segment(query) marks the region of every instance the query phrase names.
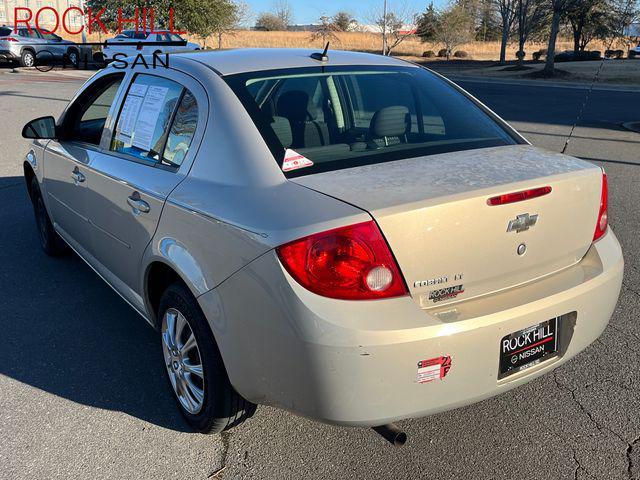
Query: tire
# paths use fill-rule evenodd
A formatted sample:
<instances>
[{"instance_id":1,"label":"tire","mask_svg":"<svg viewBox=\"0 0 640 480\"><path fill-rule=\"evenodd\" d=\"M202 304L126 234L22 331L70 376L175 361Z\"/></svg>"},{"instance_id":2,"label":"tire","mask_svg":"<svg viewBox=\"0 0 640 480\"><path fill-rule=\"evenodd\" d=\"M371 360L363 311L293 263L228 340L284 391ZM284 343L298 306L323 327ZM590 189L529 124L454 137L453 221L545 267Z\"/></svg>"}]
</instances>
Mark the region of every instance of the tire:
<instances>
[{"instance_id":1,"label":"tire","mask_svg":"<svg viewBox=\"0 0 640 480\"><path fill-rule=\"evenodd\" d=\"M30 192L33 205L36 223L42 249L48 256L55 257L59 257L69 252L69 248L63 240L54 229L43 201L38 182L35 176L31 179Z\"/></svg>"},{"instance_id":2,"label":"tire","mask_svg":"<svg viewBox=\"0 0 640 480\"><path fill-rule=\"evenodd\" d=\"M74 48L68 50L67 55L68 60L74 67L78 67L79 66L80 58L78 50Z\"/></svg>"},{"instance_id":3,"label":"tire","mask_svg":"<svg viewBox=\"0 0 640 480\"><path fill-rule=\"evenodd\" d=\"M252 416L256 409L256 405L243 399L231 385L213 334L205 317L191 293L184 284L179 282L173 284L163 293L158 310L158 322L166 375L174 393L174 397L184 418L193 429L201 433L210 434L220 433L241 423ZM195 345L181 354L178 350L180 345L193 344L187 341L191 332L195 338ZM169 333L173 321L175 325L185 324L182 330L173 336ZM198 365L199 360L201 376L190 372L191 368ZM199 406L197 395L193 393L201 388L201 402ZM176 384L181 384L185 394L179 395L180 387ZM194 401L189 403L189 397Z\"/></svg>"},{"instance_id":4,"label":"tire","mask_svg":"<svg viewBox=\"0 0 640 480\"><path fill-rule=\"evenodd\" d=\"M636 52L634 51L629 51L628 58L630 59L634 59L636 56Z\"/></svg>"},{"instance_id":5,"label":"tire","mask_svg":"<svg viewBox=\"0 0 640 480\"><path fill-rule=\"evenodd\" d=\"M22 51L22 52L20 60L20 65L23 67L31 67L35 66L36 57L35 56L34 52L31 50L26 49Z\"/></svg>"}]
</instances>

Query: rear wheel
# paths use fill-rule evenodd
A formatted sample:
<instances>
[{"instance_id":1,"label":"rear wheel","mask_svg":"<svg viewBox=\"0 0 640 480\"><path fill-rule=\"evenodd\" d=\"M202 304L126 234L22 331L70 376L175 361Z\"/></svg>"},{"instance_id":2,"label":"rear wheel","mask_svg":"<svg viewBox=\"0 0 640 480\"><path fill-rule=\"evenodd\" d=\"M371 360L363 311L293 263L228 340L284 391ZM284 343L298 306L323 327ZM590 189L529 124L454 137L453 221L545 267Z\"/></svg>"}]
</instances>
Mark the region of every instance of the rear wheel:
<instances>
[{"instance_id":1,"label":"rear wheel","mask_svg":"<svg viewBox=\"0 0 640 480\"><path fill-rule=\"evenodd\" d=\"M50 256L57 257L62 255L68 252L68 247L53 227L43 201L37 179L33 177L30 184L30 190L41 246L45 253Z\"/></svg>"},{"instance_id":2,"label":"rear wheel","mask_svg":"<svg viewBox=\"0 0 640 480\"><path fill-rule=\"evenodd\" d=\"M163 294L158 311L164 363L167 376L182 414L191 427L202 433L218 433L237 425L254 414L256 406L242 398L235 390L229 380L217 345L207 322L195 299L182 283L174 283Z\"/></svg>"},{"instance_id":3,"label":"rear wheel","mask_svg":"<svg viewBox=\"0 0 640 480\"><path fill-rule=\"evenodd\" d=\"M70 49L67 54L68 59L71 64L76 68L79 64L79 59L80 59L78 51L75 49Z\"/></svg>"},{"instance_id":4,"label":"rear wheel","mask_svg":"<svg viewBox=\"0 0 640 480\"><path fill-rule=\"evenodd\" d=\"M33 67L35 64L35 55L33 51L29 50L23 50L20 61L21 66L26 67Z\"/></svg>"}]
</instances>

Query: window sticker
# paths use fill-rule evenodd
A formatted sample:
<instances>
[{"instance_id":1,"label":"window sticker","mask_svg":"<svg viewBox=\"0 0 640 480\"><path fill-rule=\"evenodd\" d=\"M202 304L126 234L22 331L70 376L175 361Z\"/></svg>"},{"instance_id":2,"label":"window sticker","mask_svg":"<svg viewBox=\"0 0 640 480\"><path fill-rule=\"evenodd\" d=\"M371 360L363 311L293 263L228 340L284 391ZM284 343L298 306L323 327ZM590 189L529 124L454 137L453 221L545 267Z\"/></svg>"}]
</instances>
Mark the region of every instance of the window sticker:
<instances>
[{"instance_id":1,"label":"window sticker","mask_svg":"<svg viewBox=\"0 0 640 480\"><path fill-rule=\"evenodd\" d=\"M147 91L148 85L144 84L140 84L134 83L130 88L128 94L129 95L144 97Z\"/></svg>"},{"instance_id":2,"label":"window sticker","mask_svg":"<svg viewBox=\"0 0 640 480\"><path fill-rule=\"evenodd\" d=\"M119 133L130 137L132 135L133 127L136 122L143 103L143 97L128 95L124 104L118 125Z\"/></svg>"},{"instance_id":3,"label":"window sticker","mask_svg":"<svg viewBox=\"0 0 640 480\"><path fill-rule=\"evenodd\" d=\"M168 87L149 86L137 119L135 126L135 133L133 142L133 146L139 148L144 151L149 151L151 148L158 118L164 106L164 101L169 89Z\"/></svg>"},{"instance_id":4,"label":"window sticker","mask_svg":"<svg viewBox=\"0 0 640 480\"><path fill-rule=\"evenodd\" d=\"M309 159L291 149L287 149L285 153L284 163L283 161L282 168L283 172L287 172L311 166L315 164Z\"/></svg>"},{"instance_id":5,"label":"window sticker","mask_svg":"<svg viewBox=\"0 0 640 480\"><path fill-rule=\"evenodd\" d=\"M425 360L422 360L417 363L417 378L416 376L417 383L427 383L438 379L443 380L450 370L452 362L450 355L446 355Z\"/></svg>"}]
</instances>

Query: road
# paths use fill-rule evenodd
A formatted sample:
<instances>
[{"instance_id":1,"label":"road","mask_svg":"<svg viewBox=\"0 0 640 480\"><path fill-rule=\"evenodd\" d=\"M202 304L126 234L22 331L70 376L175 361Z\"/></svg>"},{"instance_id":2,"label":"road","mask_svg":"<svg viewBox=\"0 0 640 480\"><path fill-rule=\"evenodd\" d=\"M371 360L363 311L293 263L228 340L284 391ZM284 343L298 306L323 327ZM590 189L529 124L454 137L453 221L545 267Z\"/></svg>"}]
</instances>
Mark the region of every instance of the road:
<instances>
[{"instance_id":1,"label":"road","mask_svg":"<svg viewBox=\"0 0 640 480\"><path fill-rule=\"evenodd\" d=\"M422 419L399 422L410 438L404 449L393 449L370 430L330 427L271 408L260 407L252 420L222 436L191 434L177 411L163 376L159 344L155 333L77 258L51 259L43 255L38 246L32 212L21 178L26 142L19 138L22 125L33 117L59 113L82 80L41 74L15 74L0 72L0 306L0 479L62 478L66 479L171 478L207 479L224 466L217 479L355 478L512 479L522 478L611 479L640 478L640 361L640 330L637 313L640 308L640 239L638 233L640 162L640 135L622 130L620 123L638 119L639 93L595 91L567 152L597 161L607 169L610 181L610 219L625 251L626 268L623 292L611 323L601 338L576 359L550 374L501 396L468 407ZM579 89L494 84L462 81L462 85L512 123L536 145L560 151L585 92Z\"/></svg>"}]
</instances>

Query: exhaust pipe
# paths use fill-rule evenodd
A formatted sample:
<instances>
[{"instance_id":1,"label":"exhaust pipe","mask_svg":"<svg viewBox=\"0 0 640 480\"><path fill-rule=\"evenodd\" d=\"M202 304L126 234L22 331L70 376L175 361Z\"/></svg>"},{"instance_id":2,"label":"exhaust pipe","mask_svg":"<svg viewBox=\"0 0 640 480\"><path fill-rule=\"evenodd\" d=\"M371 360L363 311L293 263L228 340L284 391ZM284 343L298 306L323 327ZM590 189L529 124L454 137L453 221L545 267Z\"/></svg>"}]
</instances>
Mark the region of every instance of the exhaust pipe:
<instances>
[{"instance_id":1,"label":"exhaust pipe","mask_svg":"<svg viewBox=\"0 0 640 480\"><path fill-rule=\"evenodd\" d=\"M406 433L401 430L398 426L393 423L388 424L374 427L372 427L374 431L380 435L396 447L401 447L406 443L407 437Z\"/></svg>"}]
</instances>

